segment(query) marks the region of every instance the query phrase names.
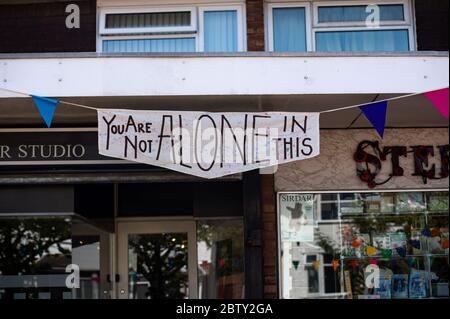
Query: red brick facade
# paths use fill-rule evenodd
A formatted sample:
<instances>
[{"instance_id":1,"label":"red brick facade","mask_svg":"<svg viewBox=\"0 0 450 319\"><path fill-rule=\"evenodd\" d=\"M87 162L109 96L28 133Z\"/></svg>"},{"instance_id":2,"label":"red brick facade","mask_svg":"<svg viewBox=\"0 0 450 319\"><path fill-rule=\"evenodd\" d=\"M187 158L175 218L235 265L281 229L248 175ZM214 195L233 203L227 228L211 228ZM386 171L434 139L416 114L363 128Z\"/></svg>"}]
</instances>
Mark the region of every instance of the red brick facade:
<instances>
[{"instance_id":1,"label":"red brick facade","mask_svg":"<svg viewBox=\"0 0 450 319\"><path fill-rule=\"evenodd\" d=\"M277 253L277 221L276 200L274 190L274 175L261 175L261 195L262 201L261 205L263 220L263 264L264 286L264 298L270 299L274 298L278 298L277 261L278 260Z\"/></svg>"},{"instance_id":2,"label":"red brick facade","mask_svg":"<svg viewBox=\"0 0 450 319\"><path fill-rule=\"evenodd\" d=\"M263 294L264 298L271 299L278 298L277 251L277 224L276 203L274 189L274 175L261 175L261 204L263 223L262 245L263 249L263 268L264 290ZM265 51L265 37L264 0L246 0L247 22L247 43L248 51Z\"/></svg>"},{"instance_id":3,"label":"red brick facade","mask_svg":"<svg viewBox=\"0 0 450 319\"><path fill-rule=\"evenodd\" d=\"M265 51L265 42L264 19L264 0L246 0L247 22L247 43L248 51Z\"/></svg>"}]
</instances>

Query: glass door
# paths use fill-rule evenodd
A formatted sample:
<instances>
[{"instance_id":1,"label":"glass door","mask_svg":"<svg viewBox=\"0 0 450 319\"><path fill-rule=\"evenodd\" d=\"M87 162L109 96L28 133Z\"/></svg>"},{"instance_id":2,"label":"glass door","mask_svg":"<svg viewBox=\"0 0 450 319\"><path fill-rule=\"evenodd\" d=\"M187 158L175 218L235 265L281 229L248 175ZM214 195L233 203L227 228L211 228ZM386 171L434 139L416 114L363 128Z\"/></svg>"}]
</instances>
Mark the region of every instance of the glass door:
<instances>
[{"instance_id":1,"label":"glass door","mask_svg":"<svg viewBox=\"0 0 450 319\"><path fill-rule=\"evenodd\" d=\"M118 223L118 268L120 276L118 286L118 298L123 299L190 299L197 298L197 268L196 229L194 221L160 221L128 222Z\"/></svg>"}]
</instances>

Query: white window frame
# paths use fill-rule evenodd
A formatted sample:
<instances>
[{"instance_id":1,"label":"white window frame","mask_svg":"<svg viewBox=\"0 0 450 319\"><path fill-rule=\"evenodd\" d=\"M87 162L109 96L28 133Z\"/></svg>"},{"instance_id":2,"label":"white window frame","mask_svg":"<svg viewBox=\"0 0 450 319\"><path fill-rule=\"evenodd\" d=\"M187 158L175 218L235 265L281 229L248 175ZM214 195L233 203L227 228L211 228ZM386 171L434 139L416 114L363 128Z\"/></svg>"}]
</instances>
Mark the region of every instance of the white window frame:
<instances>
[{"instance_id":1,"label":"white window frame","mask_svg":"<svg viewBox=\"0 0 450 319\"><path fill-rule=\"evenodd\" d=\"M320 32L353 31L400 30L408 30L409 50L412 51L416 50L416 46L414 32L413 7L410 0L390 0L386 1L382 0L373 1L361 0L357 1L325 1L327 2L317 1L313 3L313 23L312 28L313 38L312 45L313 51L316 51L316 33ZM322 23L318 21L319 17L319 7L328 7L332 6L339 7L344 6L367 5L372 5L370 4L385 5L400 4L404 6L404 21L380 21L380 26L377 28L368 28L364 22L356 21L358 22L332 22Z\"/></svg>"},{"instance_id":2,"label":"white window frame","mask_svg":"<svg viewBox=\"0 0 450 319\"><path fill-rule=\"evenodd\" d=\"M199 7L199 22L198 43L197 47L199 52L204 52L204 13L210 11L237 11L237 51L240 52L246 51L247 47L246 42L247 42L246 33L246 10L244 5L240 4L241 5L219 5L203 6Z\"/></svg>"},{"instance_id":3,"label":"white window frame","mask_svg":"<svg viewBox=\"0 0 450 319\"><path fill-rule=\"evenodd\" d=\"M117 35L105 37L101 37L99 38L97 51L99 52L103 52L103 42L106 41L113 40L111 41L118 40L137 40L160 39L178 39L193 38L195 42L195 48L197 51L198 42L197 35L188 33L186 34L176 34L142 35L120 35L122 36Z\"/></svg>"},{"instance_id":4,"label":"white window frame","mask_svg":"<svg viewBox=\"0 0 450 319\"><path fill-rule=\"evenodd\" d=\"M309 52L313 51L313 46L311 28L312 23L311 16L311 4L308 2L286 2L284 3L269 3L267 6L267 28L268 32L267 37L268 39L267 43L269 52L274 52L274 41L273 14L273 10L277 8L305 8L306 40L306 51Z\"/></svg>"},{"instance_id":5,"label":"white window frame","mask_svg":"<svg viewBox=\"0 0 450 319\"><path fill-rule=\"evenodd\" d=\"M402 25L400 26L409 25L412 23L411 14L412 16L411 8L409 0L392 0L386 1L382 0L372 1L365 1L359 0L357 1L335 1L315 2L313 3L314 17L313 26L314 28L325 27L332 27L359 26L364 27L366 26L364 21L336 22L319 22L319 7L331 7L354 6L365 6L373 4L380 5L403 5L404 9L404 21L393 20L380 21L380 27L389 26Z\"/></svg>"},{"instance_id":6,"label":"white window frame","mask_svg":"<svg viewBox=\"0 0 450 319\"><path fill-rule=\"evenodd\" d=\"M197 11L195 7L153 7L147 6L145 7L124 7L104 8L100 8L99 27L99 32L100 36L111 35L147 34L156 33L171 33L176 32L193 33L197 32ZM128 14L151 13L176 12L188 12L191 14L191 24L188 26L179 26L157 27L129 28L106 28L106 16L110 14Z\"/></svg>"},{"instance_id":7,"label":"white window frame","mask_svg":"<svg viewBox=\"0 0 450 319\"><path fill-rule=\"evenodd\" d=\"M162 6L116 7L113 8L107 7L100 8L99 19L99 28L97 39L97 52L103 52L103 41L108 40L126 40L149 39L188 38L195 38L195 48L196 52L204 52L204 12L211 11L237 11L237 51L242 52L247 50L246 23L246 12L245 5L241 4L233 4L225 5L221 5L208 5L176 6ZM191 25L180 27L160 27L138 28L122 28L106 29L106 16L109 14L124 14L141 13L164 12L180 12L187 11L191 12Z\"/></svg>"},{"instance_id":8,"label":"white window frame","mask_svg":"<svg viewBox=\"0 0 450 319\"><path fill-rule=\"evenodd\" d=\"M305 8L306 16L306 44L307 52L316 52L316 32L327 31L331 32L336 31L354 31L377 30L407 30L409 39L409 50L414 52L417 48L415 33L415 27L414 10L412 0L363 0L347 1L347 0L333 1L293 2L288 0L282 2L277 0L271 0L276 2L267 3L266 8L266 40L266 46L269 52L274 52L273 8L288 8L301 7ZM395 4L400 4L404 6L405 21L380 21L380 28L374 29L368 29L364 22L344 22L322 23L318 23L318 8L325 6L341 6L364 5L369 5L372 4L384 5Z\"/></svg>"}]
</instances>

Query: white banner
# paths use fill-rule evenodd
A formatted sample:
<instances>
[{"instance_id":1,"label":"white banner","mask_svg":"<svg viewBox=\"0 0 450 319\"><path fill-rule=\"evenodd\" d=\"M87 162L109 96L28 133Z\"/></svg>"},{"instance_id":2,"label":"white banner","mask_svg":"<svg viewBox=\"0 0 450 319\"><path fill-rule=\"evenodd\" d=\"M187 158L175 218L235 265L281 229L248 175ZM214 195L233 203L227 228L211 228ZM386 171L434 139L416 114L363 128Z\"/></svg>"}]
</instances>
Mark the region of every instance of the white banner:
<instances>
[{"instance_id":1,"label":"white banner","mask_svg":"<svg viewBox=\"0 0 450 319\"><path fill-rule=\"evenodd\" d=\"M282 113L278 112L262 113L223 113L156 111L107 110L98 110L99 140L99 152L103 155L153 165L204 178L214 178L261 168L271 167L280 164L314 157L320 154L319 113Z\"/></svg>"}]
</instances>

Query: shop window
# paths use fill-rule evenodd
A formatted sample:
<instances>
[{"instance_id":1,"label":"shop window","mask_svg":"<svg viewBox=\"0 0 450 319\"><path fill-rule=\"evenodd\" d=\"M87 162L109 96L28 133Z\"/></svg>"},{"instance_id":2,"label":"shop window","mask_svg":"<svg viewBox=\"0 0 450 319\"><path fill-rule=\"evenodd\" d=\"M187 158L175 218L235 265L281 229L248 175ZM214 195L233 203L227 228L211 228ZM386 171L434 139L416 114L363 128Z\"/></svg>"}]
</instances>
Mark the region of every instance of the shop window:
<instances>
[{"instance_id":1,"label":"shop window","mask_svg":"<svg viewBox=\"0 0 450 319\"><path fill-rule=\"evenodd\" d=\"M244 298L245 285L244 287L244 240L243 223L242 219L230 219L226 220L202 220L197 223L197 240L198 262L198 286L200 299L240 299Z\"/></svg>"},{"instance_id":2,"label":"shop window","mask_svg":"<svg viewBox=\"0 0 450 319\"><path fill-rule=\"evenodd\" d=\"M313 2L311 10L309 4L301 3L272 4L268 6L268 42L270 51L287 52L291 51L298 52L312 51L323 52L397 52L415 50L413 33L414 29L412 7L409 0L399 0L388 4L382 2L376 3L362 1L349 3L344 1L322 2Z\"/></svg>"},{"instance_id":3,"label":"shop window","mask_svg":"<svg viewBox=\"0 0 450 319\"><path fill-rule=\"evenodd\" d=\"M320 298L395 299L448 298L449 241L448 191L428 191L426 192L383 192L323 194L315 193L280 193L278 197L280 232L280 250L281 297L286 298ZM338 212L330 214L329 206Z\"/></svg>"},{"instance_id":4,"label":"shop window","mask_svg":"<svg viewBox=\"0 0 450 319\"><path fill-rule=\"evenodd\" d=\"M203 52L232 52L243 51L245 46L244 39L244 19L241 6L215 6L193 7L151 7L129 8L102 8L100 12L99 45L98 51L112 53L176 53Z\"/></svg>"}]
</instances>

